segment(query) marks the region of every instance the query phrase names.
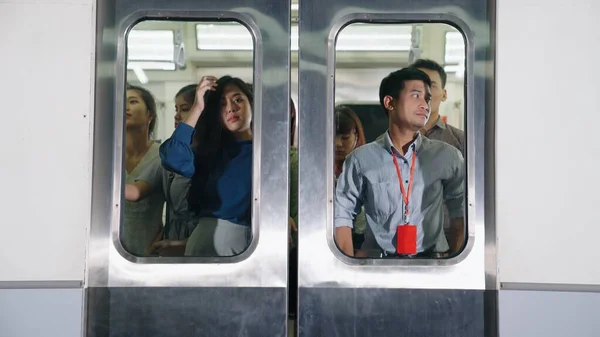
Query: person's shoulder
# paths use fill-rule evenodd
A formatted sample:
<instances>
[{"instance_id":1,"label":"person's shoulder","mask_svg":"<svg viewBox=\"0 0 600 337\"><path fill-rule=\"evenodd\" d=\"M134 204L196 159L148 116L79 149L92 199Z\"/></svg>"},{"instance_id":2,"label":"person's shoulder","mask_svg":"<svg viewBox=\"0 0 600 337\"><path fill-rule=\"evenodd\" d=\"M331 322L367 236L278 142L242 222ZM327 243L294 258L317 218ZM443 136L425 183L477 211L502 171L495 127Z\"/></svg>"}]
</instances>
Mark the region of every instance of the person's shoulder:
<instances>
[{"instance_id":1,"label":"person's shoulder","mask_svg":"<svg viewBox=\"0 0 600 337\"><path fill-rule=\"evenodd\" d=\"M436 155L442 155L450 157L458 157L462 158L460 151L454 146L445 142L440 140L432 139L423 136L422 145L423 149Z\"/></svg>"},{"instance_id":2,"label":"person's shoulder","mask_svg":"<svg viewBox=\"0 0 600 337\"><path fill-rule=\"evenodd\" d=\"M464 131L449 124L446 124L446 127L450 132L451 133L458 138L461 143L465 142L464 141Z\"/></svg>"},{"instance_id":3,"label":"person's shoulder","mask_svg":"<svg viewBox=\"0 0 600 337\"><path fill-rule=\"evenodd\" d=\"M384 146L379 138L376 140L356 148L348 155L347 160L350 158L358 162L369 161L373 160L374 157L378 157L381 153L385 152Z\"/></svg>"},{"instance_id":4,"label":"person's shoulder","mask_svg":"<svg viewBox=\"0 0 600 337\"><path fill-rule=\"evenodd\" d=\"M158 142L152 141L151 145L147 153L151 156L154 157L159 155L160 144Z\"/></svg>"}]
</instances>

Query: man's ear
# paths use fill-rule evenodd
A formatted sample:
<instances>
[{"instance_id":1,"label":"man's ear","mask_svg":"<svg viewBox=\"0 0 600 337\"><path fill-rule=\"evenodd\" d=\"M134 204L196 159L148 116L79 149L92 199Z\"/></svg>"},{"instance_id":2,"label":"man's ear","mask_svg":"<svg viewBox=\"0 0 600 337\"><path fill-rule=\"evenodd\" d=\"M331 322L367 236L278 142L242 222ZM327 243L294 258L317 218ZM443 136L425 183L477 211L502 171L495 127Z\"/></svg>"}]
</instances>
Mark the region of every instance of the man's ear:
<instances>
[{"instance_id":1,"label":"man's ear","mask_svg":"<svg viewBox=\"0 0 600 337\"><path fill-rule=\"evenodd\" d=\"M394 98L393 100L392 96L386 95L383 100L383 104L385 108L387 111L391 111L394 110Z\"/></svg>"}]
</instances>

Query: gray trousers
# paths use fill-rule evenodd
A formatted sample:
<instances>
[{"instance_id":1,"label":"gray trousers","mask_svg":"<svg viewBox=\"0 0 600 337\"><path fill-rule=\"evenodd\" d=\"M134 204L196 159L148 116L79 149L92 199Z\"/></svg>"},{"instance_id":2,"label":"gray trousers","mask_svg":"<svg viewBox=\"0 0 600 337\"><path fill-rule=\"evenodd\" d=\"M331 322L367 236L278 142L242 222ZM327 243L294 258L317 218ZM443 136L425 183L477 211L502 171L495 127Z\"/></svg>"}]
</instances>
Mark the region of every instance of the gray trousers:
<instances>
[{"instance_id":1,"label":"gray trousers","mask_svg":"<svg viewBox=\"0 0 600 337\"><path fill-rule=\"evenodd\" d=\"M188 239L185 251L185 256L207 257L226 256L233 256L238 255L244 251L248 247L251 237L251 230L250 226L243 226L225 220L213 218L201 218L197 226Z\"/></svg>"}]
</instances>

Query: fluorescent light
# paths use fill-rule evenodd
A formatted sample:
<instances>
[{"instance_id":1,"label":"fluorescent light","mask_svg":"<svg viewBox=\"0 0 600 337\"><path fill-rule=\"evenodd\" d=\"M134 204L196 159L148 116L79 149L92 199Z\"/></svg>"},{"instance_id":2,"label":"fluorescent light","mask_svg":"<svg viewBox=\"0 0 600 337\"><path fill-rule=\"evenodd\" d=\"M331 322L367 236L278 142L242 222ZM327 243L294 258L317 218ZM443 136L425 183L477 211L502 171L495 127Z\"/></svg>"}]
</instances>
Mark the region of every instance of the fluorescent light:
<instances>
[{"instance_id":1,"label":"fluorescent light","mask_svg":"<svg viewBox=\"0 0 600 337\"><path fill-rule=\"evenodd\" d=\"M298 3L295 3L291 4L291 10L294 11L298 11L299 9L299 5Z\"/></svg>"},{"instance_id":2,"label":"fluorescent light","mask_svg":"<svg viewBox=\"0 0 600 337\"><path fill-rule=\"evenodd\" d=\"M447 32L446 35L445 52L444 63L449 64L458 64L464 62L465 54L465 46L463 37L460 32Z\"/></svg>"},{"instance_id":3,"label":"fluorescent light","mask_svg":"<svg viewBox=\"0 0 600 337\"><path fill-rule=\"evenodd\" d=\"M142 61L132 61L127 63L127 69L129 70L133 70L136 68L148 70L175 70L175 64L172 62L164 62Z\"/></svg>"},{"instance_id":4,"label":"fluorescent light","mask_svg":"<svg viewBox=\"0 0 600 337\"><path fill-rule=\"evenodd\" d=\"M447 73L455 73L456 78L460 78L464 77L465 67L465 45L463 35L459 32L447 32L446 35L445 52L444 61L446 65L444 68Z\"/></svg>"},{"instance_id":5,"label":"fluorescent light","mask_svg":"<svg viewBox=\"0 0 600 337\"><path fill-rule=\"evenodd\" d=\"M133 30L128 34L127 47L127 53L128 61L152 61L173 62L174 54L174 30Z\"/></svg>"},{"instance_id":6,"label":"fluorescent light","mask_svg":"<svg viewBox=\"0 0 600 337\"><path fill-rule=\"evenodd\" d=\"M252 36L249 30L244 26L238 23L202 23L196 25L196 29L197 49L202 50L253 50L254 44Z\"/></svg>"},{"instance_id":7,"label":"fluorescent light","mask_svg":"<svg viewBox=\"0 0 600 337\"><path fill-rule=\"evenodd\" d=\"M393 25L371 24L361 24L349 25L339 32L336 45L336 51L409 51L411 46L411 39L412 25Z\"/></svg>"},{"instance_id":8,"label":"fluorescent light","mask_svg":"<svg viewBox=\"0 0 600 337\"><path fill-rule=\"evenodd\" d=\"M354 24L346 27L338 34L336 46L336 51L409 51L411 44L411 33L412 27L408 25ZM234 23L202 23L196 25L197 41L197 48L200 50L231 50L248 51L253 50L254 45L252 37L247 28L240 24ZM298 25L292 25L291 30L291 50L296 52L299 48L298 33Z\"/></svg>"}]
</instances>

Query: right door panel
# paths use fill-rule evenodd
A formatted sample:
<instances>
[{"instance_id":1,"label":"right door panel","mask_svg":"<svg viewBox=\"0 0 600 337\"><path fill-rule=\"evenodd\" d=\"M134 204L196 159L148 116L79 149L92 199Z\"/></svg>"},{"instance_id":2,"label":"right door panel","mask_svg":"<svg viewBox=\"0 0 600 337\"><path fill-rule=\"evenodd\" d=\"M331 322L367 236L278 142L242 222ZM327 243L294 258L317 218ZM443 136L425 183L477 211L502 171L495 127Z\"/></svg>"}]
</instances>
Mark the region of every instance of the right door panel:
<instances>
[{"instance_id":1,"label":"right door panel","mask_svg":"<svg viewBox=\"0 0 600 337\"><path fill-rule=\"evenodd\" d=\"M493 85L494 1L461 0L443 1L411 1L383 0L368 2L357 0L336 0L328 1L302 0L299 11L299 110L298 117L299 181L298 307L297 331L299 336L460 336L465 337L496 336L496 300L497 296L494 211L491 199L493 195ZM379 220L367 215L364 238L355 223L354 248L364 240L363 250L354 252L359 259L341 253L334 240L335 185L342 166L336 158L342 155L345 141L353 147L372 142L387 130L388 121L380 107L378 93L380 81L391 72L406 67L419 58L434 60L445 69L438 127L456 129L456 139L441 139L457 148L464 158L464 242L456 253L446 256L446 251L452 248L454 240L447 212L442 218L447 224L438 226L440 241L435 244L434 253L426 258L380 258L381 251L370 228ZM362 133L346 137L341 112L342 106L353 111L362 126ZM433 134L423 131L430 138L435 138Z\"/></svg>"}]
</instances>

